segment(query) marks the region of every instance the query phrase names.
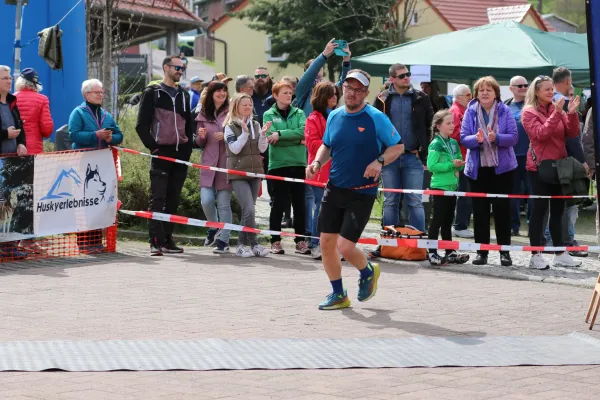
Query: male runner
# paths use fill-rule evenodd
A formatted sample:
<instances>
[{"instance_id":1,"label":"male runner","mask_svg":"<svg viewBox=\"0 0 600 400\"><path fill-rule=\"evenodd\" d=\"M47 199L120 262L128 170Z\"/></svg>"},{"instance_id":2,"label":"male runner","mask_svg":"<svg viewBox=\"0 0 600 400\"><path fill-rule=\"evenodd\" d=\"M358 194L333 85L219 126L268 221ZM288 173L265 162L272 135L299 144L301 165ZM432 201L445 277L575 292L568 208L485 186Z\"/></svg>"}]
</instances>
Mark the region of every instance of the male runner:
<instances>
[{"instance_id":1,"label":"male runner","mask_svg":"<svg viewBox=\"0 0 600 400\"><path fill-rule=\"evenodd\" d=\"M360 271L358 301L367 301L375 295L380 271L379 265L367 262L366 255L355 246L369 220L370 214L377 194L379 178L383 166L392 162L402 154L404 149L400 136L386 115L364 102L369 93L370 76L365 72L357 69L349 72L343 84L345 107L332 111L329 116L323 141L314 162L306 168L307 179L311 179L327 161L332 160L330 176L322 202L319 220L319 225L323 264L334 291L318 306L322 310L342 309L350 306L350 301L343 286L341 273L342 267L338 252Z\"/></svg>"}]
</instances>

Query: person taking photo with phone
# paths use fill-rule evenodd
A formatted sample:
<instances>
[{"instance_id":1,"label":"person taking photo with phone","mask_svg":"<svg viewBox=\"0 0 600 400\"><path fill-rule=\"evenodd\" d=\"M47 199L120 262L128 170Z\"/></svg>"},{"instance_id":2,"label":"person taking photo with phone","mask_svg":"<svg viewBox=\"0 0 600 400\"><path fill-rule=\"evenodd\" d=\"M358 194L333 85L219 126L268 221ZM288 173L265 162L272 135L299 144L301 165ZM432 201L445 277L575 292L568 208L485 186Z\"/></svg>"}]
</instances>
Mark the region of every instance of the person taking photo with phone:
<instances>
[{"instance_id":1,"label":"person taking photo with phone","mask_svg":"<svg viewBox=\"0 0 600 400\"><path fill-rule=\"evenodd\" d=\"M69 120L69 133L73 149L97 149L106 148L110 145L117 145L123 142L123 133L110 113L101 107L104 96L103 83L96 79L91 79L83 82L81 91L84 98L84 102L74 109L71 114Z\"/></svg>"},{"instance_id":2,"label":"person taking photo with phone","mask_svg":"<svg viewBox=\"0 0 600 400\"><path fill-rule=\"evenodd\" d=\"M70 116L68 126L73 149L99 149L106 148L110 145L117 145L123 142L123 134L111 114L101 107L104 94L102 82L96 79L83 81L81 91L85 101L73 110ZM77 244L81 253L92 253L104 251L102 243L102 230L97 230L77 233Z\"/></svg>"},{"instance_id":3,"label":"person taking photo with phone","mask_svg":"<svg viewBox=\"0 0 600 400\"><path fill-rule=\"evenodd\" d=\"M296 87L296 97L293 102L293 105L303 110L305 116L309 116L313 111L311 100L315 86L323 80L324 67L328 59L335 55L341 55L343 59L341 74L336 86L341 87L351 66L350 60L351 56L350 49L346 41L331 39L326 45L323 51L317 58L308 60L305 65L303 74ZM310 235L317 229L313 225L314 215L315 209L319 208L315 201L315 197L311 186L307 185L305 189L306 193L305 206L305 224L306 234ZM345 44L345 49L339 46Z\"/></svg>"}]
</instances>

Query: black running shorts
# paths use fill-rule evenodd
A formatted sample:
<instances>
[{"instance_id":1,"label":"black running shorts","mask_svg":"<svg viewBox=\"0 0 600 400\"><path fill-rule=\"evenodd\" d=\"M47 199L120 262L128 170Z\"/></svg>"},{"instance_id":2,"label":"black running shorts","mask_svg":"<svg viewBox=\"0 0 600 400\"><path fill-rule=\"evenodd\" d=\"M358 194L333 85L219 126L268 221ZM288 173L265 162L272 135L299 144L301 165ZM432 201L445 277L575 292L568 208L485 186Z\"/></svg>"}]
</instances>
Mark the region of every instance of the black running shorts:
<instances>
[{"instance_id":1,"label":"black running shorts","mask_svg":"<svg viewBox=\"0 0 600 400\"><path fill-rule=\"evenodd\" d=\"M323 198L318 223L320 233L328 233L337 234L350 241L357 243L363 232L369 220L370 216L376 196L374 195L359 193L355 190L341 188L328 184L325 190Z\"/></svg>"}]
</instances>

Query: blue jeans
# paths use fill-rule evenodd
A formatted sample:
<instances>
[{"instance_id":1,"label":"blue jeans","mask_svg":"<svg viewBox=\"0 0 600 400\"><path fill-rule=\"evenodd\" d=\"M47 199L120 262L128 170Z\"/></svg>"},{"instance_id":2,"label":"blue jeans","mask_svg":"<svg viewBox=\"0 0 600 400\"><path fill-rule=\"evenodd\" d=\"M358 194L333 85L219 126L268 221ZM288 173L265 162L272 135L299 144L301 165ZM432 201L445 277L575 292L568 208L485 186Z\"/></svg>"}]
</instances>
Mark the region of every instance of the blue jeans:
<instances>
[{"instance_id":1,"label":"blue jeans","mask_svg":"<svg viewBox=\"0 0 600 400\"><path fill-rule=\"evenodd\" d=\"M531 186L528 175L526 171L526 162L527 156L517 156L518 166L514 173L514 177L513 194L531 194ZM521 224L520 215L520 204L525 199L511 199L511 210L512 230L519 230ZM527 209L526 216L528 222L530 219L532 207L532 199L527 199ZM524 191L520 188L523 184Z\"/></svg>"},{"instance_id":2,"label":"blue jeans","mask_svg":"<svg viewBox=\"0 0 600 400\"><path fill-rule=\"evenodd\" d=\"M312 227L311 236L316 237L311 240L311 246L314 247L319 245L319 240L320 232L318 228L318 221L320 212L321 204L322 199L324 194L324 188L312 186L312 190L314 197L314 203L312 223Z\"/></svg>"},{"instance_id":3,"label":"blue jeans","mask_svg":"<svg viewBox=\"0 0 600 400\"><path fill-rule=\"evenodd\" d=\"M566 204L565 209L562 220L562 231L561 229L564 245L576 245L577 243L575 239L575 225L578 218L578 206ZM550 233L548 223L548 213L543 220L546 222L545 226L546 226L544 234L547 244L552 243L552 239Z\"/></svg>"},{"instance_id":4,"label":"blue jeans","mask_svg":"<svg viewBox=\"0 0 600 400\"><path fill-rule=\"evenodd\" d=\"M310 234L313 230L313 207L315 200L313 193L314 187L310 185L305 185L305 205L306 221L305 234ZM318 209L316 212L318 216Z\"/></svg>"},{"instance_id":5,"label":"blue jeans","mask_svg":"<svg viewBox=\"0 0 600 400\"><path fill-rule=\"evenodd\" d=\"M208 221L215 222L232 223L232 217L231 202L232 190L223 190L215 191L214 186L213 188L201 188L201 205ZM230 230L223 229L220 236L220 240L228 244L230 236ZM216 199L217 205L215 208L215 193L216 191Z\"/></svg>"},{"instance_id":6,"label":"blue jeans","mask_svg":"<svg viewBox=\"0 0 600 400\"><path fill-rule=\"evenodd\" d=\"M472 212L472 199L469 197L458 197L457 202L456 211L456 215L454 223L454 230L460 231L468 229L470 224L470 220ZM469 179L461 171L459 177L458 191L463 192L469 192Z\"/></svg>"},{"instance_id":7,"label":"blue jeans","mask_svg":"<svg viewBox=\"0 0 600 400\"><path fill-rule=\"evenodd\" d=\"M382 173L384 188L401 189L422 189L423 185L424 169L420 159L415 154L409 153L405 153L392 163L384 167ZM413 226L418 230L425 231L425 216L421 194L404 194L404 198L407 203L409 214L409 224ZM399 208L401 193L384 192L383 226L398 225L399 219Z\"/></svg>"}]
</instances>

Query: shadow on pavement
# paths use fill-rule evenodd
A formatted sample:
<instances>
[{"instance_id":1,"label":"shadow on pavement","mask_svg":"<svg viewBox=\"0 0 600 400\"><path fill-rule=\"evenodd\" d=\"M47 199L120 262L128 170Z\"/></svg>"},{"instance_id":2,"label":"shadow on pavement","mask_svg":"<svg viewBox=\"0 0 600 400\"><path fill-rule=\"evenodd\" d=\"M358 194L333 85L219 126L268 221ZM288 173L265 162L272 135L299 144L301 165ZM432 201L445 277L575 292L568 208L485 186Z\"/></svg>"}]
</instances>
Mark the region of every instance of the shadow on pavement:
<instances>
[{"instance_id":1,"label":"shadow on pavement","mask_svg":"<svg viewBox=\"0 0 600 400\"><path fill-rule=\"evenodd\" d=\"M387 328L396 329L418 335L436 337L442 337L447 338L452 341L454 337L463 344L478 344L482 342L475 339L464 343L464 337L475 338L487 336L487 333L479 331L457 331L431 324L418 322L406 321L400 321L392 319L392 314L396 311L381 309L368 308L360 309L375 313L374 315L366 316L359 312L350 308L341 310L342 314L350 319L355 321L374 325L372 329L383 329Z\"/></svg>"},{"instance_id":2,"label":"shadow on pavement","mask_svg":"<svg viewBox=\"0 0 600 400\"><path fill-rule=\"evenodd\" d=\"M0 276L12 274L15 275L40 275L57 278L68 277L67 269L119 262L133 263L144 265L152 265L160 262L157 258L146 255L146 252L142 253L135 251L126 250L113 253L104 253L73 257L62 257L34 260L28 260L0 263Z\"/></svg>"}]
</instances>

